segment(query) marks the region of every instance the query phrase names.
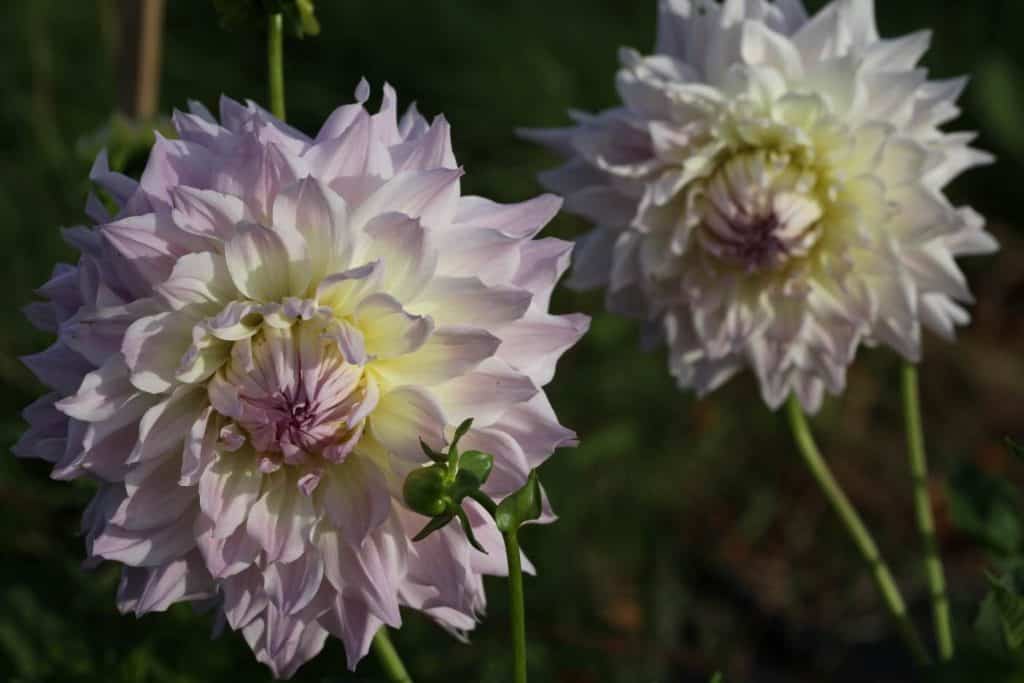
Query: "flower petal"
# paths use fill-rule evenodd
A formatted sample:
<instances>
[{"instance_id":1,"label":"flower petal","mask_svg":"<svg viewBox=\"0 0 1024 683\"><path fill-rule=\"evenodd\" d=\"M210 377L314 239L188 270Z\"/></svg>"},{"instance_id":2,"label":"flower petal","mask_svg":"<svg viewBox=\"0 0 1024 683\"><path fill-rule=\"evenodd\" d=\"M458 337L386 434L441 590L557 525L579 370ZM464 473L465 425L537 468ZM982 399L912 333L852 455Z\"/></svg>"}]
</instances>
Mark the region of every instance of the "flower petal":
<instances>
[{"instance_id":1,"label":"flower petal","mask_svg":"<svg viewBox=\"0 0 1024 683\"><path fill-rule=\"evenodd\" d=\"M253 453L248 452L230 454L223 454L212 462L202 473L199 480L198 496L200 507L213 524L212 531L213 538L220 539L228 538L247 518L250 510L260 495L264 477L254 465Z\"/></svg>"},{"instance_id":2,"label":"flower petal","mask_svg":"<svg viewBox=\"0 0 1024 683\"><path fill-rule=\"evenodd\" d=\"M413 307L416 312L430 316L439 324L464 324L484 327L490 325L510 322L519 319L530 306L533 296L526 288L487 286L477 277L458 277L436 276L429 283Z\"/></svg>"},{"instance_id":3,"label":"flower petal","mask_svg":"<svg viewBox=\"0 0 1024 683\"><path fill-rule=\"evenodd\" d=\"M237 289L247 296L258 301L270 302L282 299L294 293L298 295L305 289L305 285L295 286L308 277L301 274L302 269L297 263L293 273L289 251L279 233L258 224L241 223L234 237L225 244L225 253L228 270Z\"/></svg>"},{"instance_id":4,"label":"flower petal","mask_svg":"<svg viewBox=\"0 0 1024 683\"><path fill-rule=\"evenodd\" d=\"M391 511L391 497L384 477L375 464L359 457L353 457L346 460L343 464L327 468L326 474L317 490L317 503L323 506L327 518L338 530L347 543L353 547L359 547L363 540L384 523Z\"/></svg>"},{"instance_id":5,"label":"flower petal","mask_svg":"<svg viewBox=\"0 0 1024 683\"><path fill-rule=\"evenodd\" d=\"M365 230L370 239L366 248L365 261L379 259L383 266L382 288L400 301L406 302L415 298L434 273L437 262L437 252L428 241L427 233L419 221L400 213L386 213L376 217L367 224Z\"/></svg>"},{"instance_id":6,"label":"flower petal","mask_svg":"<svg viewBox=\"0 0 1024 683\"><path fill-rule=\"evenodd\" d=\"M424 459L420 444L420 438L433 448L440 449L444 443L444 428L447 423L446 418L436 398L425 389L415 386L403 386L383 394L375 410L369 418L369 429L374 438L390 452L408 461L418 462Z\"/></svg>"},{"instance_id":7,"label":"flower petal","mask_svg":"<svg viewBox=\"0 0 1024 683\"><path fill-rule=\"evenodd\" d=\"M412 353L422 347L433 331L434 325L430 317L414 315L405 310L400 302L389 294L377 293L366 298L360 303L355 312L355 323L362 334L367 353L377 359L388 359Z\"/></svg>"},{"instance_id":8,"label":"flower petal","mask_svg":"<svg viewBox=\"0 0 1024 683\"><path fill-rule=\"evenodd\" d=\"M278 194L273 207L273 224L277 230L289 230L298 232L307 246L309 257L310 281L319 282L325 275L349 264L350 248L347 226L347 208L344 200L320 181L310 176L285 188Z\"/></svg>"},{"instance_id":9,"label":"flower petal","mask_svg":"<svg viewBox=\"0 0 1024 683\"><path fill-rule=\"evenodd\" d=\"M445 326L437 329L419 349L412 353L375 362L371 368L385 385L392 386L407 384L433 385L464 374L495 354L502 342L498 337L480 328L459 326Z\"/></svg>"}]
</instances>

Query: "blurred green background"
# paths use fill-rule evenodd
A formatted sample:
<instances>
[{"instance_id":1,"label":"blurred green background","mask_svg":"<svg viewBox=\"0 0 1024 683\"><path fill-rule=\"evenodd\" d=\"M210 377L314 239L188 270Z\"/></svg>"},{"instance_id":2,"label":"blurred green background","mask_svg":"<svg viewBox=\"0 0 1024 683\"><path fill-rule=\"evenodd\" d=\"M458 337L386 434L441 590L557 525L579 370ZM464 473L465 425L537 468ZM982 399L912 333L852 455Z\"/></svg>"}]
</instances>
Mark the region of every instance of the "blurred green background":
<instances>
[{"instance_id":1,"label":"blurred green background","mask_svg":"<svg viewBox=\"0 0 1024 683\"><path fill-rule=\"evenodd\" d=\"M742 376L704 402L675 390L661 352L640 352L638 326L602 313L600 295L560 292L554 308L594 314L593 332L564 359L549 393L563 421L580 432L582 447L557 454L541 473L562 518L557 525L526 530L523 540L541 575L527 581L532 681L539 683L649 683L705 680L719 667L731 682L915 681L884 616L880 601L819 492L803 469L779 417L765 409L750 378ZM515 127L563 124L569 107L593 110L613 105L616 50L622 44L650 50L654 32L655 0L319 0L320 37L286 44L289 121L311 133L335 106L348 102L361 75L378 87L387 80L428 115L444 112L453 125L457 156L467 169L463 190L502 201L521 201L539 192L534 175L555 160L514 136ZM955 346L929 337L921 390L933 470L930 484L964 649L984 586L987 556L959 526L995 524L1018 546L1024 536L1019 521L978 484L996 475L1019 479L1024 467L1003 448L1002 437L1024 429L1024 195L1021 190L1024 149L1024 4L1016 0L891 0L877 3L882 34L891 36L930 26L936 31L926 63L936 77L973 74L959 127L981 131L981 143L1001 160L955 183L953 195L984 212L1004 249L998 256L965 263L978 299L974 321ZM18 412L42 390L16 358L49 344L19 313L57 261L74 258L57 229L83 221L88 166L116 103L117 4L115 0L36 0L5 3L0 29L0 149L0 267L5 285L0 310L0 445L6 452L24 427ZM115 569L84 572L77 526L90 486L50 481L46 464L0 456L0 681L200 682L270 679L235 633L210 641L210 619L183 606L138 620L114 609ZM842 398L830 401L814 423L827 456L877 535L924 630L930 633L926 591L919 566L898 400L898 363L889 351L862 352ZM195 98L214 108L219 94L264 100L263 36L221 30L209 1L173 0L167 9L160 102L165 113ZM505 584L491 580L489 613L467 648L411 613L396 641L418 681L509 681ZM341 647L334 641L295 681L383 681L370 657L355 675L345 673ZM586 226L564 215L553 223L548 233L571 238ZM973 483L976 499L949 493L949 478ZM993 663L989 680L1017 680L1010 669Z\"/></svg>"}]
</instances>

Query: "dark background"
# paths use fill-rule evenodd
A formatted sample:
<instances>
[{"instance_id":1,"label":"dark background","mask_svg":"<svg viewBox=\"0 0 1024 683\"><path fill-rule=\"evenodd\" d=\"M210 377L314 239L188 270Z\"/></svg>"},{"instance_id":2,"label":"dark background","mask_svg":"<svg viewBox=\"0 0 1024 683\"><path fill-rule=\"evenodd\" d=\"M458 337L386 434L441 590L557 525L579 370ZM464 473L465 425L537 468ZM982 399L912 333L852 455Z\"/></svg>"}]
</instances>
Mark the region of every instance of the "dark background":
<instances>
[{"instance_id":1,"label":"dark background","mask_svg":"<svg viewBox=\"0 0 1024 683\"><path fill-rule=\"evenodd\" d=\"M703 401L678 391L666 371L664 353L639 351L637 325L603 314L600 295L560 292L554 308L594 314L593 331L562 362L549 392L563 422L579 431L583 446L557 454L541 472L562 519L557 525L526 530L523 540L541 575L526 581L532 681L539 683L646 683L705 680L720 667L731 681L914 681L871 582L792 447L784 423L764 407L748 375ZM457 157L467 168L464 191L503 201L521 201L539 192L534 173L555 163L547 154L514 137L515 127L563 124L569 107L593 110L614 104L613 73L620 44L651 50L655 0L320 0L321 37L286 43L289 121L311 133L335 106L349 102L359 77L395 84L404 105L416 99L425 114L445 113L452 124ZM933 470L930 484L964 649L983 589L987 558L952 521L960 504L945 482L995 473L1018 478L1024 466L1010 457L1001 439L1024 428L1024 247L1021 161L1024 156L1024 4L1017 1L892 0L878 3L879 24L887 37L930 26L936 31L926 63L936 78L973 74L958 128L975 129L1000 161L955 183L953 195L984 212L1004 248L998 256L965 262L976 295L975 320L954 346L929 337L922 374L923 407ZM117 14L114 0L33 0L5 3L0 26L0 269L0 449L6 451L24 427L18 414L42 389L16 359L50 343L19 314L56 261L74 258L57 229L83 221L87 171L116 101ZM0 681L200 682L270 679L236 633L210 641L210 619L184 606L139 620L116 614L114 566L85 573L77 526L90 486L50 481L45 463L17 460L0 455ZM898 360L889 351L863 351L851 371L848 391L813 420L825 453L872 527L926 634L931 626L910 499L898 395ZM222 31L208 1L172 0L167 13L161 107L166 112L193 97L213 108L220 93L264 101L264 43L260 34ZM488 584L491 606L470 647L460 645L412 612L395 640L418 681L509 681L505 583L496 579ZM342 647L334 640L296 681L382 681L371 656L355 675L345 673ZM571 238L586 226L562 215L548 233Z\"/></svg>"}]
</instances>

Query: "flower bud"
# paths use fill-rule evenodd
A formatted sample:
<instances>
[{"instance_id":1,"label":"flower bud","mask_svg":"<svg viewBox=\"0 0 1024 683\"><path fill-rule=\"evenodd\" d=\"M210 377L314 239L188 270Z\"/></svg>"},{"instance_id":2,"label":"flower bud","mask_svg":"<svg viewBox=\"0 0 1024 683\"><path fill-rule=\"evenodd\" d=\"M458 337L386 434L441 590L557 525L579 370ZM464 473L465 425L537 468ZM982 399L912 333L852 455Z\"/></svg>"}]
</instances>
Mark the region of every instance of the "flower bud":
<instances>
[{"instance_id":1,"label":"flower bud","mask_svg":"<svg viewBox=\"0 0 1024 683\"><path fill-rule=\"evenodd\" d=\"M493 468L493 456L484 452L472 450L459 454L458 442L472 427L472 417L461 423L456 429L446 452L438 452L421 439L420 444L423 452L435 463L410 472L403 486L403 497L410 509L431 519L422 530L413 537L413 541L419 541L445 526L454 519L458 519L471 545L485 554L485 549L476 539L469 519L461 504L465 498L472 498L493 515L498 506L480 489L486 482Z\"/></svg>"},{"instance_id":2,"label":"flower bud","mask_svg":"<svg viewBox=\"0 0 1024 683\"><path fill-rule=\"evenodd\" d=\"M433 465L415 470L407 477L403 487L403 497L406 504L415 512L430 517L439 516L449 511L452 500L448 493L448 486L445 469L440 466Z\"/></svg>"}]
</instances>

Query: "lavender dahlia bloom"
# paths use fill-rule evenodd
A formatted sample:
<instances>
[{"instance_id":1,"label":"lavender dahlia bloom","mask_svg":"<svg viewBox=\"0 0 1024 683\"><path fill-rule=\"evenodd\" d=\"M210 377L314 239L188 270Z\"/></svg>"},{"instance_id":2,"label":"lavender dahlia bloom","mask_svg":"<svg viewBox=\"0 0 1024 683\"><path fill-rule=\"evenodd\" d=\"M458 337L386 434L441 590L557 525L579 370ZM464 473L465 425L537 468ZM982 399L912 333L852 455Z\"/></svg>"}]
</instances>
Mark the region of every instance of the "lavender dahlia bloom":
<instances>
[{"instance_id":1,"label":"lavender dahlia bloom","mask_svg":"<svg viewBox=\"0 0 1024 683\"><path fill-rule=\"evenodd\" d=\"M219 122L199 104L173 117L181 140L157 139L139 183L109 170L101 154L90 176L120 207L111 217L94 196L86 209L98 227L68 229L67 240L82 252L77 266L59 265L28 313L36 324L59 335L53 347L24 361L53 391L25 410L30 426L16 453L53 462L57 480L88 476L100 484L83 522L90 557L124 564L118 606L139 615L187 600L215 598L229 627L241 630L260 661L285 678L320 650L329 633L341 639L353 668L382 624L400 625L400 605L423 611L456 635L470 630L485 603L481 575L507 572L500 534L480 508L469 508L478 537L491 553L474 552L458 529L446 529L413 546L408 539L427 521L400 503L403 476L426 461L418 439L439 449L464 417L476 418L462 444L494 454L496 467L486 491L497 499L516 489L555 448L573 443L574 434L559 424L541 387L551 380L557 360L588 328L585 316L549 314L550 291L568 264L571 244L555 239L532 239L561 206L552 195L509 206L460 194L460 178L444 117L429 123L412 108L398 121L394 91L386 85L381 110L372 116L363 107L370 90L364 81L357 90L358 103L338 108L312 140L259 108L222 98Z\"/></svg>"},{"instance_id":2,"label":"lavender dahlia bloom","mask_svg":"<svg viewBox=\"0 0 1024 683\"><path fill-rule=\"evenodd\" d=\"M568 158L566 166L541 176L546 187L567 196L566 209L592 220L597 227L580 242L570 284L584 288L605 286L610 310L654 321L670 349L670 365L681 386L707 394L746 366L756 372L765 402L775 407L794 391L806 409L816 411L825 392L840 393L859 344L886 344L914 362L920 357L922 325L950 339L956 325L965 324L971 295L954 257L996 250L977 212L951 206L942 189L963 170L990 161L989 156L969 147L972 134L942 132L939 127L957 116L956 102L966 79L931 81L917 63L930 44L927 31L895 39L879 39L872 0L837 0L810 19L799 0L661 0L656 55L645 57L628 48L621 51L617 84L622 106L592 115L575 113L576 126L526 133Z\"/></svg>"}]
</instances>

